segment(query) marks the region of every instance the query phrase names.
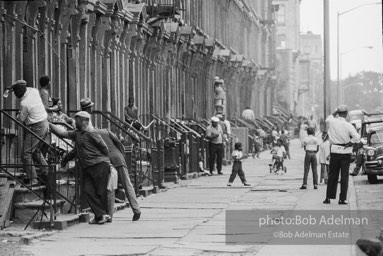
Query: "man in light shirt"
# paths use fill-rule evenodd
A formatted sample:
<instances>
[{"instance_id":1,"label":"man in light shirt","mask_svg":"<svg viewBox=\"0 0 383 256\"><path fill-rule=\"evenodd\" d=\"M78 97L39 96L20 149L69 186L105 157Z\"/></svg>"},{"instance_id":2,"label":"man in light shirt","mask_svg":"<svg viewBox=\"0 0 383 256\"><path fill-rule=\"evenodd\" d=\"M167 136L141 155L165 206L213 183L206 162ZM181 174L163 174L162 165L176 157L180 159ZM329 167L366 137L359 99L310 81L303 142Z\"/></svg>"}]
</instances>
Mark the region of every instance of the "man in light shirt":
<instances>
[{"instance_id":1,"label":"man in light shirt","mask_svg":"<svg viewBox=\"0 0 383 256\"><path fill-rule=\"evenodd\" d=\"M32 132L36 134L39 138L35 137L32 133L28 132L25 133L23 146L22 159L23 167L30 185L38 185L37 174L34 166L33 165L33 161L41 166L43 173L47 174L48 170L47 163L40 150L43 143L40 139L45 140L47 136L49 128L47 117L47 113L43 104L38 90L30 87L26 87L26 81L22 80L17 80L11 88L17 98L21 99L20 104L20 112L18 116L18 120L24 123Z\"/></svg>"},{"instance_id":2,"label":"man in light shirt","mask_svg":"<svg viewBox=\"0 0 383 256\"><path fill-rule=\"evenodd\" d=\"M317 189L318 184L317 163L316 153L320 150L319 149L320 140L314 136L315 132L314 128L310 127L307 130L308 137L307 137L303 140L303 144L306 154L305 153L304 169L303 186L299 189L307 189L307 181L308 175L310 168L310 164L313 174L313 181L314 189Z\"/></svg>"},{"instance_id":3,"label":"man in light shirt","mask_svg":"<svg viewBox=\"0 0 383 256\"><path fill-rule=\"evenodd\" d=\"M327 187L326 198L323 202L325 204L329 204L331 199L335 199L336 196L339 173L341 173L341 190L338 204L347 204L347 197L349 172L349 168L351 160L351 156L353 148L351 143L359 143L360 137L353 125L345 120L348 113L348 109L346 105L340 105L333 114L326 119L326 123L328 128L328 135L331 146L330 151L330 167Z\"/></svg>"},{"instance_id":4,"label":"man in light shirt","mask_svg":"<svg viewBox=\"0 0 383 256\"><path fill-rule=\"evenodd\" d=\"M207 127L206 131L206 135L205 137L209 142L209 165L210 173L212 174L214 170L215 161L217 164L217 171L219 175L224 174L222 173L222 169L223 149L224 151L223 142L223 132L222 127L218 124L220 120L219 119L219 118L215 116L211 118L211 125Z\"/></svg>"}]
</instances>

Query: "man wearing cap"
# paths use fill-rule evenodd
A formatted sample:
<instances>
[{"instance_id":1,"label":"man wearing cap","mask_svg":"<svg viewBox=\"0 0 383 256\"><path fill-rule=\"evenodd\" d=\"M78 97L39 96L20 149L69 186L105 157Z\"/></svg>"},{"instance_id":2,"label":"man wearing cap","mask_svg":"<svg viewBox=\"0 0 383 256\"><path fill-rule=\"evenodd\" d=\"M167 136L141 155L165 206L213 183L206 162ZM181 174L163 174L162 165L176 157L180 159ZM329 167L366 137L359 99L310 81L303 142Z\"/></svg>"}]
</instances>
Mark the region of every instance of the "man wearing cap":
<instances>
[{"instance_id":1,"label":"man wearing cap","mask_svg":"<svg viewBox=\"0 0 383 256\"><path fill-rule=\"evenodd\" d=\"M108 205L107 196L107 186L111 164L108 155L108 148L107 146L97 131L90 127L90 114L85 111L79 111L75 116L76 130L72 131L65 131L53 124L49 124L53 133L62 138L67 138L75 141L75 153L82 169L83 175L83 190L87 201L93 212L94 212L95 218L90 221L89 224L103 224L110 220L110 216L106 214Z\"/></svg>"},{"instance_id":2,"label":"man wearing cap","mask_svg":"<svg viewBox=\"0 0 383 256\"><path fill-rule=\"evenodd\" d=\"M206 131L206 135L205 137L209 142L209 165L210 173L212 174L214 170L214 165L216 160L217 166L217 170L218 174L222 174L221 169L222 171L222 167L223 149L224 151L223 144L223 132L222 127L218 124L220 120L216 117L215 116L211 118L211 125L207 127Z\"/></svg>"},{"instance_id":3,"label":"man wearing cap","mask_svg":"<svg viewBox=\"0 0 383 256\"><path fill-rule=\"evenodd\" d=\"M40 97L39 92L37 89L26 86L26 81L22 80L19 80L14 83L10 89L17 98L21 99L20 104L20 111L17 119L22 122L34 133L43 140L45 140L47 136L49 128L47 118L47 113ZM23 167L30 185L38 185L37 174L35 168L33 165L33 161L41 165L41 169L45 175L48 171L47 163L40 150L43 144L41 140L40 140L29 132L25 133L23 146L22 159Z\"/></svg>"},{"instance_id":4,"label":"man wearing cap","mask_svg":"<svg viewBox=\"0 0 383 256\"><path fill-rule=\"evenodd\" d=\"M349 167L350 166L352 150L353 150L352 143L356 143L360 141L360 137L353 125L345 120L348 113L348 109L346 105L340 105L333 114L326 119L326 123L328 128L328 135L331 146L330 147L330 167L326 195L326 199L322 202L325 204L329 204L331 199L335 199L336 196L339 173L341 173L341 186L339 200L338 204L347 204L346 198L347 199Z\"/></svg>"}]
</instances>

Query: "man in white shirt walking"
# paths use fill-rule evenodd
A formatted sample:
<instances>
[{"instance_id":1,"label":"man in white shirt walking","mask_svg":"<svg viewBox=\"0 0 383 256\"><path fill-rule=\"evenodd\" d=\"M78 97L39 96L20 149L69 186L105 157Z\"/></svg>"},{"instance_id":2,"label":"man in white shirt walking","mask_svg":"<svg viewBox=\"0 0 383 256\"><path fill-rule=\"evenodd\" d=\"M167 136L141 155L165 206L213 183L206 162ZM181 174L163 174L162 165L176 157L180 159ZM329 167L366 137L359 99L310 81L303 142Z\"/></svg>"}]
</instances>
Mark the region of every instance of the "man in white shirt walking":
<instances>
[{"instance_id":1,"label":"man in white shirt walking","mask_svg":"<svg viewBox=\"0 0 383 256\"><path fill-rule=\"evenodd\" d=\"M41 166L43 173L47 174L48 170L47 163L40 150L43 144L42 140L45 140L47 136L49 127L47 119L47 114L38 90L34 88L26 87L26 81L22 80L17 80L11 88L17 98L21 99L20 104L20 112L17 119L22 122L34 133L39 137L34 136L29 132L25 133L23 146L22 159L23 167L30 185L38 185L37 174L35 168L33 165L33 161Z\"/></svg>"},{"instance_id":2,"label":"man in white shirt walking","mask_svg":"<svg viewBox=\"0 0 383 256\"><path fill-rule=\"evenodd\" d=\"M219 175L224 174L222 173L222 169L223 149L224 151L223 144L223 132L222 127L218 124L220 120L219 119L219 118L215 116L211 118L211 125L207 127L206 131L206 135L205 137L209 142L209 165L210 173L213 174L215 162L216 160L217 166L217 171Z\"/></svg>"},{"instance_id":3,"label":"man in white shirt walking","mask_svg":"<svg viewBox=\"0 0 383 256\"><path fill-rule=\"evenodd\" d=\"M335 199L336 196L339 173L341 173L341 187L339 200L338 204L347 204L347 195L348 187L349 169L352 151L353 148L351 143L359 143L360 137L353 125L344 119L347 117L348 109L346 105L340 105L333 114L326 119L326 123L328 128L328 133L330 144L330 167L327 187L326 198L323 202L325 204L329 204L331 199Z\"/></svg>"}]
</instances>

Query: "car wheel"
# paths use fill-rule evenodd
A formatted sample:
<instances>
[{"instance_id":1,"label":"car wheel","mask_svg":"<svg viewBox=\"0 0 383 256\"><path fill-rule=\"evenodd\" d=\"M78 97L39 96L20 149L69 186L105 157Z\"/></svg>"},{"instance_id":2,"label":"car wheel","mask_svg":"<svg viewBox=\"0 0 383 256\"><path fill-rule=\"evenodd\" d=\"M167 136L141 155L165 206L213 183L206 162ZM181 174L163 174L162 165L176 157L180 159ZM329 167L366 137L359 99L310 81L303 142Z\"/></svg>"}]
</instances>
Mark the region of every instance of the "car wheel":
<instances>
[{"instance_id":1,"label":"car wheel","mask_svg":"<svg viewBox=\"0 0 383 256\"><path fill-rule=\"evenodd\" d=\"M368 180L370 183L371 184L377 184L378 182L377 175L372 174L368 174Z\"/></svg>"}]
</instances>

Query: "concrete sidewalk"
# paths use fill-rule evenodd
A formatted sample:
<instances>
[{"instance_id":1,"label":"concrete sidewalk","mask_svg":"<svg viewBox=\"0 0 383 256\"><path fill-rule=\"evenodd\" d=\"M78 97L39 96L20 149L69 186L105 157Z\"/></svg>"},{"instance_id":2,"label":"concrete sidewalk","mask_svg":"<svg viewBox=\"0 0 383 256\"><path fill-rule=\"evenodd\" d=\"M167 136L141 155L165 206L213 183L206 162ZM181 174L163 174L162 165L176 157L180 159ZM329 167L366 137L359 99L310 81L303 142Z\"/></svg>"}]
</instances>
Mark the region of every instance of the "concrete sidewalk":
<instances>
[{"instance_id":1,"label":"concrete sidewalk","mask_svg":"<svg viewBox=\"0 0 383 256\"><path fill-rule=\"evenodd\" d=\"M319 186L319 190L313 190L311 185L307 190L298 190L302 183L304 153L297 140L293 140L291 145L292 159L284 162L288 169L286 175L276 175L270 174L268 164L271 158L270 152L263 152L258 160L250 158L242 162L248 182L254 187L244 187L237 178L231 188L226 186L231 170L230 166L223 168L224 175L205 177L189 181L182 181L179 187L160 194L152 195L140 201L143 216L139 222L131 222L132 214L130 208L116 213L113 219L113 223L102 225L95 225L81 224L54 234L32 245L22 247L22 249L35 255L174 255L295 255L348 255L360 255L354 246L323 246L301 245L295 246L245 244L241 245L231 245L225 243L225 210L233 210L237 209L246 210L262 209L297 210L321 210L356 209L355 196L355 190L350 180L349 205L339 206L335 199L329 206L322 203L325 196L325 186ZM309 181L313 180L309 175Z\"/></svg>"}]
</instances>

